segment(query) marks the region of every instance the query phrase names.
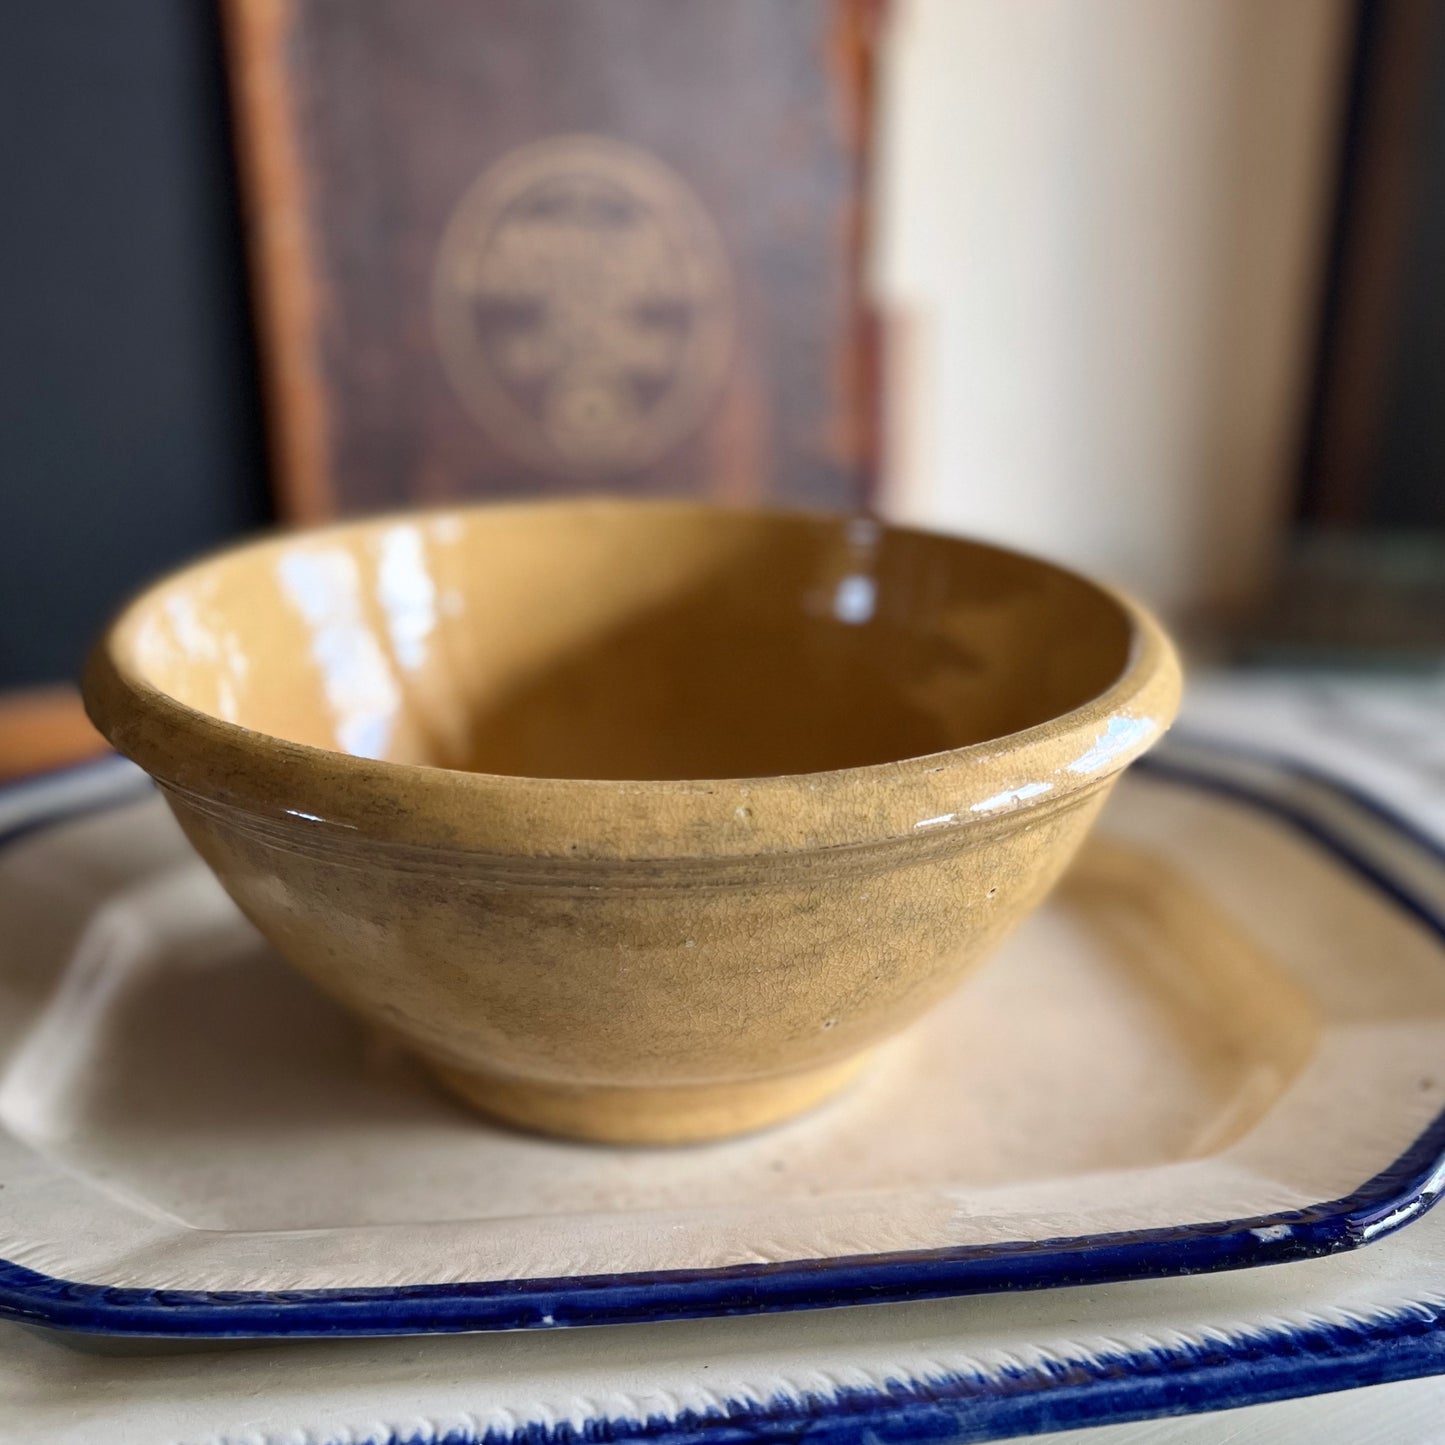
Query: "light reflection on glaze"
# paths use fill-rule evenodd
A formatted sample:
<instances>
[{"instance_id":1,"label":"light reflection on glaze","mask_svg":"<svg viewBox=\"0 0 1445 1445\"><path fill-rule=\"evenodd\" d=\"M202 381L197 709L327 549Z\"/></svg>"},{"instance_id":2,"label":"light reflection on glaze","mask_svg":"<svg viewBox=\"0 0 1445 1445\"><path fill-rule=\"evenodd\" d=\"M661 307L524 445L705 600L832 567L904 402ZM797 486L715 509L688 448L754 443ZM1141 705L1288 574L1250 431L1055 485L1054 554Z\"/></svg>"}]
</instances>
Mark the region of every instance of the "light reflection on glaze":
<instances>
[{"instance_id":1,"label":"light reflection on glaze","mask_svg":"<svg viewBox=\"0 0 1445 1445\"><path fill-rule=\"evenodd\" d=\"M1033 782L1016 788L1005 790L972 805L970 811L976 813L991 813L1052 791L1053 785L1047 782Z\"/></svg>"},{"instance_id":2,"label":"light reflection on glaze","mask_svg":"<svg viewBox=\"0 0 1445 1445\"><path fill-rule=\"evenodd\" d=\"M378 599L384 614L394 656L402 667L414 671L425 665L429 639L437 622L437 591L428 569L421 530L414 525L400 525L388 529L380 539L377 587Z\"/></svg>"},{"instance_id":3,"label":"light reflection on glaze","mask_svg":"<svg viewBox=\"0 0 1445 1445\"><path fill-rule=\"evenodd\" d=\"M976 814L982 813L987 814L1024 802L1052 791L1053 784L1046 782L1035 782L1005 790L972 805L969 811ZM922 829L954 823L958 818L958 813L951 812L915 822L914 829Z\"/></svg>"},{"instance_id":4,"label":"light reflection on glaze","mask_svg":"<svg viewBox=\"0 0 1445 1445\"><path fill-rule=\"evenodd\" d=\"M325 818L321 815L298 809L286 808L282 810L287 817L314 823L325 823L334 828L340 828L352 831L357 831L356 826L352 823Z\"/></svg>"},{"instance_id":5,"label":"light reflection on glaze","mask_svg":"<svg viewBox=\"0 0 1445 1445\"><path fill-rule=\"evenodd\" d=\"M146 619L137 636L137 652L151 668L198 670L210 679L213 690L204 703L226 722L239 722L244 703L244 691L251 666L240 637L233 631L218 632L205 608L214 589L203 587L173 589L161 602L157 612Z\"/></svg>"},{"instance_id":6,"label":"light reflection on glaze","mask_svg":"<svg viewBox=\"0 0 1445 1445\"><path fill-rule=\"evenodd\" d=\"M222 635L220 644L224 659L224 670L218 684L218 700L222 716L228 721L236 722L240 721L240 699L250 674L250 661L240 637L234 632L227 632Z\"/></svg>"},{"instance_id":7,"label":"light reflection on glaze","mask_svg":"<svg viewBox=\"0 0 1445 1445\"><path fill-rule=\"evenodd\" d=\"M285 552L276 564L281 590L305 621L311 634L311 656L320 672L339 747L355 756L384 758L403 699L382 647L362 617L360 574L353 556L341 547Z\"/></svg>"},{"instance_id":8,"label":"light reflection on glaze","mask_svg":"<svg viewBox=\"0 0 1445 1445\"><path fill-rule=\"evenodd\" d=\"M860 626L872 621L877 607L877 555L882 532L877 522L865 515L848 519L845 530L850 570L838 583L834 591L831 609L834 618L845 625Z\"/></svg>"},{"instance_id":9,"label":"light reflection on glaze","mask_svg":"<svg viewBox=\"0 0 1445 1445\"><path fill-rule=\"evenodd\" d=\"M848 625L861 625L870 621L874 614L876 603L876 582L873 577L861 574L854 574L843 578L839 583L833 600L833 615L839 621Z\"/></svg>"},{"instance_id":10,"label":"light reflection on glaze","mask_svg":"<svg viewBox=\"0 0 1445 1445\"><path fill-rule=\"evenodd\" d=\"M218 716L229 722L237 722L240 712L239 687L247 677L247 660L235 635L231 633L218 634L204 617L195 591L177 590L166 598L162 610L166 626L148 625L141 646L154 656L176 655L188 668L198 666L214 676L214 692L211 704Z\"/></svg>"},{"instance_id":11,"label":"light reflection on glaze","mask_svg":"<svg viewBox=\"0 0 1445 1445\"><path fill-rule=\"evenodd\" d=\"M1114 717L1110 720L1091 748L1068 766L1069 773L1086 774L1096 772L1111 764L1117 757L1134 749L1142 747L1158 729L1158 724L1151 718Z\"/></svg>"},{"instance_id":12,"label":"light reflection on glaze","mask_svg":"<svg viewBox=\"0 0 1445 1445\"><path fill-rule=\"evenodd\" d=\"M215 633L201 621L193 596L187 591L177 590L165 599L164 610L174 642L187 662L215 662L218 652Z\"/></svg>"},{"instance_id":13,"label":"light reflection on glaze","mask_svg":"<svg viewBox=\"0 0 1445 1445\"><path fill-rule=\"evenodd\" d=\"M217 689L216 706L218 715L227 722L237 723L239 713L236 692L231 678L223 674L217 679Z\"/></svg>"}]
</instances>

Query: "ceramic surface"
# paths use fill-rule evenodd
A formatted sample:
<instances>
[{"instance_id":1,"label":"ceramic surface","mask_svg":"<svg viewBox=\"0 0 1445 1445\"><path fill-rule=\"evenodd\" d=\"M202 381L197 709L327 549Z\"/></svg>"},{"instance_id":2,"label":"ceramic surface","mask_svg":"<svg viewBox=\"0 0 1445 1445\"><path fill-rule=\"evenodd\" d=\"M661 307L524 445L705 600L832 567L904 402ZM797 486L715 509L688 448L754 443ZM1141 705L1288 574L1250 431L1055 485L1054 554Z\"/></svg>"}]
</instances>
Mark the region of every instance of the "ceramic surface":
<instances>
[{"instance_id":1,"label":"ceramic surface","mask_svg":"<svg viewBox=\"0 0 1445 1445\"><path fill-rule=\"evenodd\" d=\"M1179 697L1175 655L1153 621L1130 601L1041 562L972 543L835 517L732 512L688 504L588 502L447 511L366 522L254 544L195 566L155 586L124 613L94 657L85 688L90 714L109 739L157 779L189 839L262 934L323 988L413 1047L455 1093L486 1111L547 1132L610 1140L675 1141L734 1134L804 1110L853 1077L875 1047L947 994L1053 887L1120 771L1169 725Z\"/></svg>"},{"instance_id":2,"label":"ceramic surface","mask_svg":"<svg viewBox=\"0 0 1445 1445\"><path fill-rule=\"evenodd\" d=\"M59 1328L177 1336L347 1334L568 1325L999 1291L1300 1260L1378 1240L1419 1216L1439 1192L1445 1141L1445 858L1339 787L1277 767L1174 744L1123 783L1073 874L969 987L891 1044L856 1088L813 1114L763 1134L695 1150L595 1149L481 1125L428 1086L404 1053L378 1042L284 966L241 919L135 770L116 763L0 800L0 887L0 1310Z\"/></svg>"},{"instance_id":3,"label":"ceramic surface","mask_svg":"<svg viewBox=\"0 0 1445 1445\"><path fill-rule=\"evenodd\" d=\"M1439 1310L1412 1300L1395 1266L1384 1288L1356 1278L1277 1282L1268 1299L1239 1275L1200 1283L1193 1304L1176 1282L1074 1290L1052 1303L1027 1295L966 1316L943 1305L891 1306L789 1319L751 1319L605 1328L571 1334L297 1343L175 1350L146 1358L85 1349L0 1321L0 1380L9 1439L29 1445L289 1445L574 1445L578 1439L656 1445L712 1445L718 1441L824 1440L831 1445L953 1445L1020 1437L1048 1445L1438 1445L1445 1398L1445 1337ZM1419 1283L1433 1289L1436 1259L1410 1252L1429 1271ZM1379 1306L1381 1294L1412 1301L1401 1310ZM1108 1424L1041 1435L1082 1421Z\"/></svg>"}]
</instances>

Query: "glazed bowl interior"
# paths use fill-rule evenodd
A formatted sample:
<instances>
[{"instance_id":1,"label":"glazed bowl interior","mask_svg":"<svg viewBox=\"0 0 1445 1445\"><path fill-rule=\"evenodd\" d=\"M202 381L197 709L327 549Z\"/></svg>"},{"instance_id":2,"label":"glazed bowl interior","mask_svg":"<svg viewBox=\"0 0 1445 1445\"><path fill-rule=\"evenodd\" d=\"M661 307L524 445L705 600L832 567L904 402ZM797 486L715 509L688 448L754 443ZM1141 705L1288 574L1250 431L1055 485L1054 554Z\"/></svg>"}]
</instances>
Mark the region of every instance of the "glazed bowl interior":
<instances>
[{"instance_id":1,"label":"glazed bowl interior","mask_svg":"<svg viewBox=\"0 0 1445 1445\"><path fill-rule=\"evenodd\" d=\"M754 778L841 769L913 758L1013 734L1079 708L1111 687L1130 664L1130 615L1109 593L1052 565L978 544L851 519L802 514L733 512L691 504L584 502L477 508L382 519L267 540L195 565L156 586L125 614L113 644L134 680L197 711L275 737L361 757L526 777L640 780Z\"/></svg>"}]
</instances>

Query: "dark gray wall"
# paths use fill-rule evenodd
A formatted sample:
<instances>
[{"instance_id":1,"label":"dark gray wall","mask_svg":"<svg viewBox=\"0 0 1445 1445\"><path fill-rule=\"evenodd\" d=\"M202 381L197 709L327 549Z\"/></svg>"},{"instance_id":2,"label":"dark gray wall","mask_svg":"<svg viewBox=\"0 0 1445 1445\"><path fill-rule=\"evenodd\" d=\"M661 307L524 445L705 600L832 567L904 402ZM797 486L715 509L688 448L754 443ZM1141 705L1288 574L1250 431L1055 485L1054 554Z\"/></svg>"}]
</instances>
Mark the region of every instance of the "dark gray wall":
<instances>
[{"instance_id":1,"label":"dark gray wall","mask_svg":"<svg viewBox=\"0 0 1445 1445\"><path fill-rule=\"evenodd\" d=\"M1386 528L1445 531L1445 15L1437 15L1433 33L1410 233L1400 290L1401 303L1384 407L1375 521Z\"/></svg>"},{"instance_id":2,"label":"dark gray wall","mask_svg":"<svg viewBox=\"0 0 1445 1445\"><path fill-rule=\"evenodd\" d=\"M0 687L73 676L93 634L117 600L153 573L266 519L266 493L216 16L207 0L46 0L0 6L0 588Z\"/></svg>"},{"instance_id":3,"label":"dark gray wall","mask_svg":"<svg viewBox=\"0 0 1445 1445\"><path fill-rule=\"evenodd\" d=\"M1315 383L1302 453L1298 516L1308 529L1416 534L1435 546L1445 535L1445 270L1445 4L1434 0L1357 0L1354 48L1339 145L1335 214L1319 320Z\"/></svg>"}]
</instances>

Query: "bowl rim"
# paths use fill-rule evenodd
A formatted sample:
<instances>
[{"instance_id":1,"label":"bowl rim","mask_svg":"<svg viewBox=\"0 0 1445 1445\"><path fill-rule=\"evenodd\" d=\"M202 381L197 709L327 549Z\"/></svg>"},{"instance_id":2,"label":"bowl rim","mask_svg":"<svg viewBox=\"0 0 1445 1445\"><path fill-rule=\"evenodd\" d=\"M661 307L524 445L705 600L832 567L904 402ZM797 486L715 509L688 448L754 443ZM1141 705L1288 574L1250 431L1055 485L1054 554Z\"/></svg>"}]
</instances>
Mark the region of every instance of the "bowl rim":
<instances>
[{"instance_id":1,"label":"bowl rim","mask_svg":"<svg viewBox=\"0 0 1445 1445\"><path fill-rule=\"evenodd\" d=\"M193 807L242 816L314 839L575 862L739 858L932 840L1073 804L1101 788L1161 737L1177 713L1182 679L1175 648L1151 613L1127 593L1036 555L958 534L870 519L886 533L927 537L997 554L1079 581L1118 607L1130 631L1124 668L1103 691L1066 712L1022 730L935 753L835 770L748 778L612 780L494 774L358 756L269 734L197 709L155 686L129 663L126 644L133 623L157 593L185 577L232 558L328 535L474 515L565 510L687 511L844 525L867 513L804 508L740 507L705 501L584 496L507 502L483 501L390 511L306 528L280 528L213 550L152 580L118 609L88 656L82 687L87 715L112 746Z\"/></svg>"}]
</instances>

